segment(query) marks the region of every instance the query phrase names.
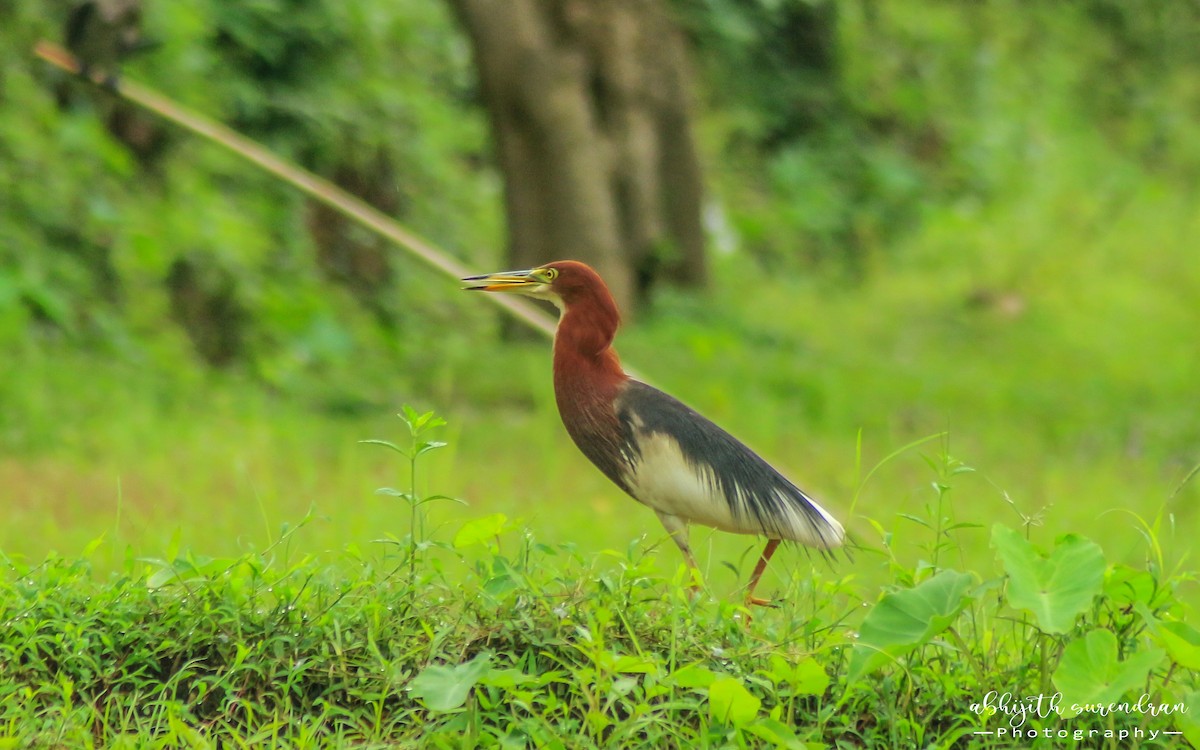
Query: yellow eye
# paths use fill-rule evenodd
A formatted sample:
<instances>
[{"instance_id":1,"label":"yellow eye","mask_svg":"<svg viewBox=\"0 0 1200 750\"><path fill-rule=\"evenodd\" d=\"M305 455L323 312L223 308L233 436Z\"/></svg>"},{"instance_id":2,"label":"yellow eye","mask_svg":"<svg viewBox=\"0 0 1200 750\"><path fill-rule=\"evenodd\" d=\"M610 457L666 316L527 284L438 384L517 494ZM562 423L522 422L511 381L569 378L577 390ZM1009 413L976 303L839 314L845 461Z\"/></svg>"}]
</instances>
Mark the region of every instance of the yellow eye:
<instances>
[{"instance_id":1,"label":"yellow eye","mask_svg":"<svg viewBox=\"0 0 1200 750\"><path fill-rule=\"evenodd\" d=\"M557 268L547 268L544 273L546 281L553 282L557 278L559 273Z\"/></svg>"}]
</instances>

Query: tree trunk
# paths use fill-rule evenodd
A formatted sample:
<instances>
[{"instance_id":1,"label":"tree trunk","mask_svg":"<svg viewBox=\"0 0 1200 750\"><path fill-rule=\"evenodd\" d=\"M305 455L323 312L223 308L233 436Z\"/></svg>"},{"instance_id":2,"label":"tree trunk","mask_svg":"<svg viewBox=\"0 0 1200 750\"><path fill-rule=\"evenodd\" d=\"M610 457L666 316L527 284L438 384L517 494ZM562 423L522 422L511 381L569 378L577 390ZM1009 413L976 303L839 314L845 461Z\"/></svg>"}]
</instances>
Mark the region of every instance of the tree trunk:
<instances>
[{"instance_id":1,"label":"tree trunk","mask_svg":"<svg viewBox=\"0 0 1200 750\"><path fill-rule=\"evenodd\" d=\"M306 213L306 223L316 248L317 263L326 278L344 286L373 316L377 324L387 331L395 332L399 321L390 302L395 271L389 258L390 244L380 236L366 233L342 213L316 199L308 199ZM346 161L333 168L330 179L338 186L386 214L397 215L402 210L402 201L391 159L385 151L380 151L369 164L362 166Z\"/></svg>"},{"instance_id":2,"label":"tree trunk","mask_svg":"<svg viewBox=\"0 0 1200 750\"><path fill-rule=\"evenodd\" d=\"M701 178L691 129L690 90L683 36L659 0L450 0L472 40L484 101L490 115L498 160L505 180L510 262L520 268L563 258L576 258L594 265L608 283L622 309L631 312L656 279L664 276L696 285L706 280L701 213Z\"/></svg>"}]
</instances>

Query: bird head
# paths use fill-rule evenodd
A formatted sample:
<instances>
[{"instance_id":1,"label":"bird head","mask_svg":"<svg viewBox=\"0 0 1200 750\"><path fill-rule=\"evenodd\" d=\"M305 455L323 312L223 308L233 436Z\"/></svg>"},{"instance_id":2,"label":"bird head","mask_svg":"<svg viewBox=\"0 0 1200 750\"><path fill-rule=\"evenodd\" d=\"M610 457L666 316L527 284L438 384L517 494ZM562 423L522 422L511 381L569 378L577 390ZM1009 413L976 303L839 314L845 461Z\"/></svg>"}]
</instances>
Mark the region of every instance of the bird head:
<instances>
[{"instance_id":1,"label":"bird head","mask_svg":"<svg viewBox=\"0 0 1200 750\"><path fill-rule=\"evenodd\" d=\"M593 356L609 349L620 322L620 316L614 299L600 276L590 267L580 262L566 260L553 262L527 270L502 272L464 278L465 289L491 292L520 294L552 302L564 314L556 331L556 351L576 351L587 356Z\"/></svg>"},{"instance_id":2,"label":"bird head","mask_svg":"<svg viewBox=\"0 0 1200 750\"><path fill-rule=\"evenodd\" d=\"M615 305L605 283L595 271L583 263L568 260L554 262L526 270L510 271L467 277L461 280L466 283L464 289L490 292L513 293L550 301L562 310L584 302L590 302L592 306L611 307L615 315Z\"/></svg>"}]
</instances>

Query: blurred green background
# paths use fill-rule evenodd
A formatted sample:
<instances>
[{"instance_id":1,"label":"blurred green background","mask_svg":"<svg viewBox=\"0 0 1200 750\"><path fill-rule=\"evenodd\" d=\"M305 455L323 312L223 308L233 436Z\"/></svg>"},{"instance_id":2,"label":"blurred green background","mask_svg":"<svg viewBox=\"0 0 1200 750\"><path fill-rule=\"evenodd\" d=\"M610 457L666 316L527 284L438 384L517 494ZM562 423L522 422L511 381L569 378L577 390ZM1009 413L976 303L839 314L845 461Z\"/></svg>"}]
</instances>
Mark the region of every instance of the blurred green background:
<instances>
[{"instance_id":1,"label":"blurred green background","mask_svg":"<svg viewBox=\"0 0 1200 750\"><path fill-rule=\"evenodd\" d=\"M1185 481L1200 459L1200 75L1200 6L1187 0L1157 2L678 0L666 7L688 45L694 130L705 182L708 284L657 284L617 340L625 362L756 447L843 519L869 551L838 567L872 578L890 555L919 561L930 532L905 516L931 518L938 480L950 484L953 517L974 524L1037 518L1040 541L1073 531L1098 539L1111 560L1142 560L1149 552L1142 523L1156 530L1169 562L1184 558L1200 529L1200 481ZM513 335L489 305L228 153L54 72L30 53L37 38L61 39L71 4L0 1L0 500L0 550L12 557L78 553L100 536L99 565L178 544L219 555L262 546L313 507L320 518L297 543L322 554L404 531L406 512L374 488L405 484L404 467L359 439L398 437L402 403L443 414L451 449L432 455L418 484L470 504L437 508L434 521L449 525L496 510L521 519L538 537L595 550L666 538L652 514L621 495L568 444L553 405L547 343ZM179 0L144 4L142 26L152 45L126 62L124 74L223 121L362 196L481 273L507 267L503 185L467 37L449 5L431 1ZM694 543L716 589L732 589L755 540L696 530ZM989 560L987 528L954 532L977 565ZM873 464L913 440L947 433L895 458L862 484ZM774 576L809 564L795 551ZM977 469L951 475L944 453ZM679 564L669 544L659 564Z\"/></svg>"}]
</instances>

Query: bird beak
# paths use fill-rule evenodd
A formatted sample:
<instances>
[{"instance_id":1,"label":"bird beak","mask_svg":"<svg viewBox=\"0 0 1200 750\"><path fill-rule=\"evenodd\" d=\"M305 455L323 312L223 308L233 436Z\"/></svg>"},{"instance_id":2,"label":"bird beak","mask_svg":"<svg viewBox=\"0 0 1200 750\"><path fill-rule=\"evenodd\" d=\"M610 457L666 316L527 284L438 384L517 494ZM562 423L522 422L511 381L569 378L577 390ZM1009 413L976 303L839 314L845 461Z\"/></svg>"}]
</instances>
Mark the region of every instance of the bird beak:
<instances>
[{"instance_id":1,"label":"bird beak","mask_svg":"<svg viewBox=\"0 0 1200 750\"><path fill-rule=\"evenodd\" d=\"M462 289L492 292L520 292L545 283L544 279L538 277L535 269L518 271L509 271L468 277L461 279L466 285Z\"/></svg>"}]
</instances>

